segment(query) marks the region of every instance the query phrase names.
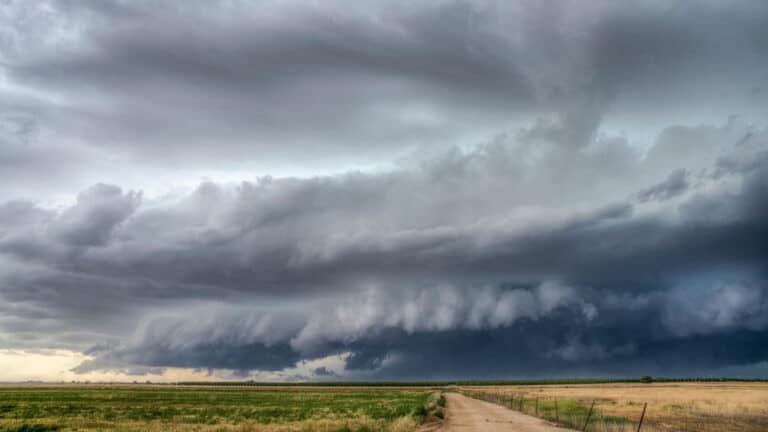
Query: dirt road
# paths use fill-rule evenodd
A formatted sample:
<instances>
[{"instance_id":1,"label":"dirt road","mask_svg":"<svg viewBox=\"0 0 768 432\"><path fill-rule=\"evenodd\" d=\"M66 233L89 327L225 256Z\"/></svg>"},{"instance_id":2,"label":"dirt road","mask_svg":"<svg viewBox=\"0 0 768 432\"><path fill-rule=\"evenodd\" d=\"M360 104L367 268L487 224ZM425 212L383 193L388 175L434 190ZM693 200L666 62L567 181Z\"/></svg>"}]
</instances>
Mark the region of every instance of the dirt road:
<instances>
[{"instance_id":1,"label":"dirt road","mask_svg":"<svg viewBox=\"0 0 768 432\"><path fill-rule=\"evenodd\" d=\"M565 432L568 430L554 426L543 420L530 416L490 403L466 397L456 393L446 393L447 404L446 409L447 414L446 419L440 431L447 432Z\"/></svg>"}]
</instances>

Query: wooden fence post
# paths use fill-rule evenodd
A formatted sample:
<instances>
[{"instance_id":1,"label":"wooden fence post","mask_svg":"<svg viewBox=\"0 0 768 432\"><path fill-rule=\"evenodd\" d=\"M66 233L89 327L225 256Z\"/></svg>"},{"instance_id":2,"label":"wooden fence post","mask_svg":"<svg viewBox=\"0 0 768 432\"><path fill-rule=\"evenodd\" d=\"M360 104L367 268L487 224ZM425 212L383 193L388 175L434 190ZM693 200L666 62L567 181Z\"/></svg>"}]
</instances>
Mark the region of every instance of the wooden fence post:
<instances>
[{"instance_id":1,"label":"wooden fence post","mask_svg":"<svg viewBox=\"0 0 768 432\"><path fill-rule=\"evenodd\" d=\"M560 423L559 422L558 407L557 403L557 399L555 397L554 401L554 405L555 411L556 422Z\"/></svg>"},{"instance_id":2,"label":"wooden fence post","mask_svg":"<svg viewBox=\"0 0 768 432\"><path fill-rule=\"evenodd\" d=\"M640 432L641 428L644 419L645 411L646 413L647 401L644 405L642 412L637 428L637 432Z\"/></svg>"},{"instance_id":3,"label":"wooden fence post","mask_svg":"<svg viewBox=\"0 0 768 432\"><path fill-rule=\"evenodd\" d=\"M582 431L585 432L587 428L591 415L593 411L594 403L595 405L594 399L591 405Z\"/></svg>"},{"instance_id":4,"label":"wooden fence post","mask_svg":"<svg viewBox=\"0 0 768 432\"><path fill-rule=\"evenodd\" d=\"M539 417L538 416L539 412L538 407L538 403L539 399L540 398L536 397L535 402L535 416Z\"/></svg>"}]
</instances>

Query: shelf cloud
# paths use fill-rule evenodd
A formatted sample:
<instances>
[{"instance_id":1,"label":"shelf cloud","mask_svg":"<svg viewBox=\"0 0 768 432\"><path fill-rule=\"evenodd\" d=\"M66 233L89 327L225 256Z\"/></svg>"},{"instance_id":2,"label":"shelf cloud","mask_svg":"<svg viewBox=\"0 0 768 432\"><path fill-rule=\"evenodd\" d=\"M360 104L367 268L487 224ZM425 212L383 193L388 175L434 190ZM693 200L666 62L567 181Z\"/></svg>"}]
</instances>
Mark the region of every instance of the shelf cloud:
<instances>
[{"instance_id":1,"label":"shelf cloud","mask_svg":"<svg viewBox=\"0 0 768 432\"><path fill-rule=\"evenodd\" d=\"M0 332L0 350L71 350L87 357L71 371L76 374L160 375L170 367L248 378L305 368L316 379L434 379L667 374L710 375L735 368L759 374L768 354L768 188L767 74L768 8L761 2L638 2L631 5L600 1L524 2L463 1L409 2L219 2L11 2L0 15ZM339 357L341 366L322 362Z\"/></svg>"}]
</instances>

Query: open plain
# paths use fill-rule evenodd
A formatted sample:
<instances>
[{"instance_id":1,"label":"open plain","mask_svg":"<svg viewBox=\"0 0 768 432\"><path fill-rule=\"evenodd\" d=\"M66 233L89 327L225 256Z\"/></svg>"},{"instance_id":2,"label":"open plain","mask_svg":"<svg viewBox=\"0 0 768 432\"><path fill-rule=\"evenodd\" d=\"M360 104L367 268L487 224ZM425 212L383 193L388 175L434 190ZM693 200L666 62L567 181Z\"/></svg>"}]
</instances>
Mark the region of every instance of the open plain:
<instances>
[{"instance_id":1,"label":"open plain","mask_svg":"<svg viewBox=\"0 0 768 432\"><path fill-rule=\"evenodd\" d=\"M107 430L130 431L362 431L481 431L541 432L555 430L583 430L598 432L635 432L644 407L648 403L641 430L648 432L686 431L721 432L754 432L768 430L768 382L674 382L649 384L630 382L600 384L485 385L403 386L281 386L69 385L26 385L0 386L0 431L88 431Z\"/></svg>"},{"instance_id":2,"label":"open plain","mask_svg":"<svg viewBox=\"0 0 768 432\"><path fill-rule=\"evenodd\" d=\"M328 388L199 387L108 385L72 386L46 386L0 387L0 431L26 432L31 431L113 431L407 431L415 429L423 419L423 408L431 392L425 389Z\"/></svg>"},{"instance_id":3,"label":"open plain","mask_svg":"<svg viewBox=\"0 0 768 432\"><path fill-rule=\"evenodd\" d=\"M594 410L587 429L594 431L636 431L645 403L647 407L641 431L755 432L768 430L768 383L724 382L667 382L647 384L638 383L482 386L463 387L462 391L470 395L492 401L534 415L552 420L557 416L561 424L579 429L583 428L589 408L594 401ZM554 411L557 400L559 412Z\"/></svg>"}]
</instances>

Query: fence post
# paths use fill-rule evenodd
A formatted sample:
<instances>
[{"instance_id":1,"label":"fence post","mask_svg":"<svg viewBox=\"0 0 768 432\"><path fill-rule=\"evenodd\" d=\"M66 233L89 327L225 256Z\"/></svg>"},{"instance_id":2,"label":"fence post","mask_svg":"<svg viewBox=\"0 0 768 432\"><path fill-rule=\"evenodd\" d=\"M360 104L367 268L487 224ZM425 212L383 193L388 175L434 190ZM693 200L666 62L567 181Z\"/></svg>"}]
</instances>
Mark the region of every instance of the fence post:
<instances>
[{"instance_id":1,"label":"fence post","mask_svg":"<svg viewBox=\"0 0 768 432\"><path fill-rule=\"evenodd\" d=\"M535 416L539 417L538 416L539 412L538 407L538 402L539 398L537 397L536 396L535 403Z\"/></svg>"},{"instance_id":2,"label":"fence post","mask_svg":"<svg viewBox=\"0 0 768 432\"><path fill-rule=\"evenodd\" d=\"M594 403L595 405L594 399L591 405L582 431L585 432L587 428L591 415L593 411Z\"/></svg>"},{"instance_id":3,"label":"fence post","mask_svg":"<svg viewBox=\"0 0 768 432\"><path fill-rule=\"evenodd\" d=\"M642 412L637 428L637 432L640 432L641 428L644 419L645 411L646 413L647 401L644 405Z\"/></svg>"},{"instance_id":4,"label":"fence post","mask_svg":"<svg viewBox=\"0 0 768 432\"><path fill-rule=\"evenodd\" d=\"M555 397L554 402L555 412L556 422L560 423L559 422L559 418L558 411L557 400Z\"/></svg>"},{"instance_id":5,"label":"fence post","mask_svg":"<svg viewBox=\"0 0 768 432\"><path fill-rule=\"evenodd\" d=\"M523 412L523 398L522 395L519 403L519 411L522 412Z\"/></svg>"}]
</instances>

